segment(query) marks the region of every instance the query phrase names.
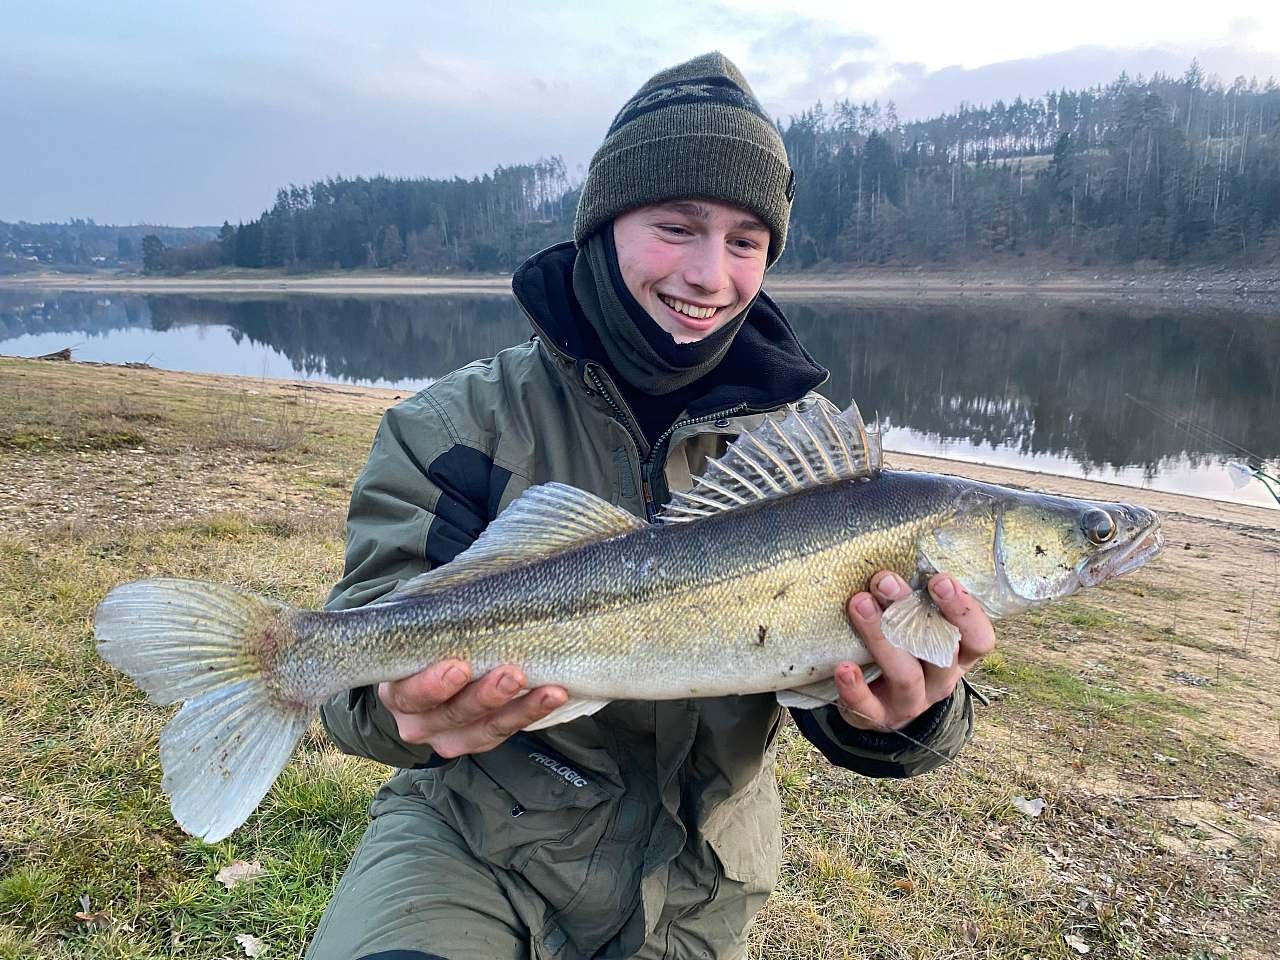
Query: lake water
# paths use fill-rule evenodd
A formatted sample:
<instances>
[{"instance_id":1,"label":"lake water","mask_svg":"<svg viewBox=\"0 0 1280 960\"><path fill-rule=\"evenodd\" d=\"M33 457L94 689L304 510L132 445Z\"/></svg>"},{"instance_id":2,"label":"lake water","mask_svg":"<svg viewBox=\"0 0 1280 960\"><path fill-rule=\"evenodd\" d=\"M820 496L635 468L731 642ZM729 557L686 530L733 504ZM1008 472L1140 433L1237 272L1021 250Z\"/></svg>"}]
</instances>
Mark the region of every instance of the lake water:
<instances>
[{"instance_id":1,"label":"lake water","mask_svg":"<svg viewBox=\"0 0 1280 960\"><path fill-rule=\"evenodd\" d=\"M1272 462L1280 458L1280 321L1218 309L1012 302L898 306L778 297L804 344L832 373L822 392L842 405L855 396L867 419L880 415L886 448L1100 479L1271 506L1276 503L1257 481L1237 491L1224 465L1228 460ZM197 296L0 292L0 354L33 356L72 346L76 360L147 363L169 369L387 386L412 391L466 362L527 339L531 330L517 305L507 296L423 296L392 298L301 296L218 298Z\"/></svg>"}]
</instances>

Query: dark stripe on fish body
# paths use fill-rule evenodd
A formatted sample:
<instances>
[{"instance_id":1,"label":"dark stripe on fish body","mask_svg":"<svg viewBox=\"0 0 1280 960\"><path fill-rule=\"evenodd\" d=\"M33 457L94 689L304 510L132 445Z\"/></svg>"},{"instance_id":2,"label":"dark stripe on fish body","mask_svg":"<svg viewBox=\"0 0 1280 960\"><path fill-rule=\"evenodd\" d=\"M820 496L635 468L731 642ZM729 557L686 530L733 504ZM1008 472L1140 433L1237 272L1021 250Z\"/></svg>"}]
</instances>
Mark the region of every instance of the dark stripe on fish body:
<instances>
[{"instance_id":1,"label":"dark stripe on fish body","mask_svg":"<svg viewBox=\"0 0 1280 960\"><path fill-rule=\"evenodd\" d=\"M885 471L873 479L841 482L810 488L786 497L754 503L689 524L657 525L444 588L438 593L344 611L296 614L297 641L280 688L316 695L341 675L349 686L366 673L388 676L403 668L405 674L445 655L472 661L524 659L543 624L554 624L702 592L710 599L717 584L827 550L849 540L861 540L846 556L865 554L864 569L843 571L852 586L864 587L864 578L890 564L906 577L915 569L915 539L929 519L945 513L971 482L936 475Z\"/></svg>"},{"instance_id":2,"label":"dark stripe on fish body","mask_svg":"<svg viewBox=\"0 0 1280 960\"><path fill-rule=\"evenodd\" d=\"M620 538L588 544L581 548L449 588L441 593L369 610L370 616L402 622L406 629L421 628L424 621L447 622L461 633L477 633L545 620L561 620L692 590L774 565L783 560L819 552L848 539L868 536L944 511L963 489L964 481L927 474L886 471L874 479L826 484L783 498L754 503L692 523L650 527Z\"/></svg>"}]
</instances>

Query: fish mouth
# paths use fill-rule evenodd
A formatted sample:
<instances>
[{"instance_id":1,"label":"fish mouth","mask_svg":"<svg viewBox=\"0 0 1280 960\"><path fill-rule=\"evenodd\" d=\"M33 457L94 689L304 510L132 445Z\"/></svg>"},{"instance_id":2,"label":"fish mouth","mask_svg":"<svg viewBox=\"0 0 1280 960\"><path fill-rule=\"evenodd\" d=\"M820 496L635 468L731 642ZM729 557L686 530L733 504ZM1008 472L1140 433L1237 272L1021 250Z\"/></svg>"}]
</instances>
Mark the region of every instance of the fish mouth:
<instances>
[{"instance_id":1,"label":"fish mouth","mask_svg":"<svg viewBox=\"0 0 1280 960\"><path fill-rule=\"evenodd\" d=\"M1094 586L1106 580L1125 575L1142 566L1159 554L1164 546L1163 533L1158 522L1141 536L1133 538L1129 543L1094 559L1087 565L1081 577L1081 581L1084 586Z\"/></svg>"}]
</instances>

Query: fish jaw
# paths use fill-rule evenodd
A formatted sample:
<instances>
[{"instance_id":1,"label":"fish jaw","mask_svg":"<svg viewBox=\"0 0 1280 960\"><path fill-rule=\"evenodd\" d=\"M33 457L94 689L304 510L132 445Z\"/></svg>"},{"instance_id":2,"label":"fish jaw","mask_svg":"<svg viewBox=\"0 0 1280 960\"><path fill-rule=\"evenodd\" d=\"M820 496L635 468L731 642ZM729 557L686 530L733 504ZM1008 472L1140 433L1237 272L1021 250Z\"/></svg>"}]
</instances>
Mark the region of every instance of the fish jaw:
<instances>
[{"instance_id":1,"label":"fish jaw","mask_svg":"<svg viewBox=\"0 0 1280 960\"><path fill-rule=\"evenodd\" d=\"M1081 586L1095 586L1105 581L1128 574L1149 562L1162 552L1164 545L1164 536L1158 520L1152 517L1153 525L1145 534L1133 540L1118 551L1112 551L1098 556L1087 562L1080 572Z\"/></svg>"}]
</instances>

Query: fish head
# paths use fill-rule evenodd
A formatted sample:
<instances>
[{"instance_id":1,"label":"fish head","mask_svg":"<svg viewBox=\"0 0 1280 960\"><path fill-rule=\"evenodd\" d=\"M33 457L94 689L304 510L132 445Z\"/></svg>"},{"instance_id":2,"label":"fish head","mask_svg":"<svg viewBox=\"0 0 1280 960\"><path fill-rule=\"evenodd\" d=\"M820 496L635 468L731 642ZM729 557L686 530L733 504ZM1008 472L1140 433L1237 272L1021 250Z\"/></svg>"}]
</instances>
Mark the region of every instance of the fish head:
<instances>
[{"instance_id":1,"label":"fish head","mask_svg":"<svg viewBox=\"0 0 1280 960\"><path fill-rule=\"evenodd\" d=\"M1001 577L1008 592L1032 605L1066 597L1082 587L1094 586L1138 568L1159 553L1164 543L1157 515L1142 507L1127 504L1033 495L1018 497L1002 504L997 548Z\"/></svg>"},{"instance_id":2,"label":"fish head","mask_svg":"<svg viewBox=\"0 0 1280 960\"><path fill-rule=\"evenodd\" d=\"M1008 616L1027 608L1071 595L1083 586L1092 586L1134 570L1158 554L1164 544L1158 519L1150 510L1134 505L1031 494L991 488L979 489L962 498L953 514L922 538L921 553L928 569L951 573L992 617Z\"/></svg>"}]
</instances>

